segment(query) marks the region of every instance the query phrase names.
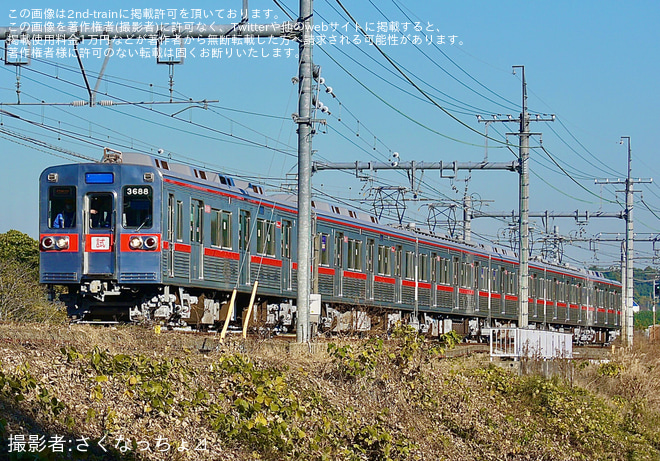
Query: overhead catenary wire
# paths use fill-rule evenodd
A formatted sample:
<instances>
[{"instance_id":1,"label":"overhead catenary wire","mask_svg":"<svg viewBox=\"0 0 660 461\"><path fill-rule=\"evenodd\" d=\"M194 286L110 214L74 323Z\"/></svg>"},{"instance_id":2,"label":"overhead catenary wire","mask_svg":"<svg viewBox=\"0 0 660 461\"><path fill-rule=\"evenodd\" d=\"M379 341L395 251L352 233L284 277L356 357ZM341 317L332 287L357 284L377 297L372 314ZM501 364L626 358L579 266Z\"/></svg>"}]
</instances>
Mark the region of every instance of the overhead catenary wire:
<instances>
[{"instance_id":1,"label":"overhead catenary wire","mask_svg":"<svg viewBox=\"0 0 660 461\"><path fill-rule=\"evenodd\" d=\"M286 119L284 116L283 119ZM419 98L419 97L418 96L418 98Z\"/></svg>"}]
</instances>

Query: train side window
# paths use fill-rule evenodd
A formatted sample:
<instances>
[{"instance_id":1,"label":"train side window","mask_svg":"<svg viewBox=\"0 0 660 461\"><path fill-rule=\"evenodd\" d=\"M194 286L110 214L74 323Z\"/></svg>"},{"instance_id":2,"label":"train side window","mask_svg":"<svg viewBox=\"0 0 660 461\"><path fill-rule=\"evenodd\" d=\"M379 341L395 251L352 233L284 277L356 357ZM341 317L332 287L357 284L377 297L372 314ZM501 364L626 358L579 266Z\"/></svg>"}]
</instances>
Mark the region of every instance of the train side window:
<instances>
[{"instance_id":1,"label":"train side window","mask_svg":"<svg viewBox=\"0 0 660 461\"><path fill-rule=\"evenodd\" d=\"M354 239L349 239L348 242L347 263L347 267L349 270L362 271L362 241Z\"/></svg>"},{"instance_id":2,"label":"train side window","mask_svg":"<svg viewBox=\"0 0 660 461\"><path fill-rule=\"evenodd\" d=\"M583 298L583 294L584 290L582 285L583 284L579 283L577 285L577 299L576 301L578 305L582 305Z\"/></svg>"},{"instance_id":3,"label":"train side window","mask_svg":"<svg viewBox=\"0 0 660 461\"><path fill-rule=\"evenodd\" d=\"M394 266L395 274L393 274L397 277L401 277L402 273L402 256L403 252L401 244L396 246L395 263L395 268Z\"/></svg>"},{"instance_id":4,"label":"train side window","mask_svg":"<svg viewBox=\"0 0 660 461\"><path fill-rule=\"evenodd\" d=\"M220 225L220 210L212 209L211 212L211 245L219 247L221 246Z\"/></svg>"},{"instance_id":5,"label":"train side window","mask_svg":"<svg viewBox=\"0 0 660 461\"><path fill-rule=\"evenodd\" d=\"M152 227L153 204L153 194L151 186L125 186L123 189L123 208L122 223L124 228L138 228L140 229Z\"/></svg>"},{"instance_id":6,"label":"train side window","mask_svg":"<svg viewBox=\"0 0 660 461\"><path fill-rule=\"evenodd\" d=\"M76 188L72 186L65 187L59 186L54 186L49 188L48 215L48 220L49 228L70 228L75 226L76 208Z\"/></svg>"},{"instance_id":7,"label":"train side window","mask_svg":"<svg viewBox=\"0 0 660 461\"><path fill-rule=\"evenodd\" d=\"M176 241L183 241L184 217L184 207L182 201L176 201Z\"/></svg>"},{"instance_id":8,"label":"train side window","mask_svg":"<svg viewBox=\"0 0 660 461\"><path fill-rule=\"evenodd\" d=\"M231 233L231 212L222 211L221 216L221 233L222 241L221 243L224 248L230 249L232 248Z\"/></svg>"},{"instance_id":9,"label":"train side window","mask_svg":"<svg viewBox=\"0 0 660 461\"><path fill-rule=\"evenodd\" d=\"M391 250L389 246L379 245L378 248L378 274L385 275L390 275L390 256Z\"/></svg>"},{"instance_id":10,"label":"train side window","mask_svg":"<svg viewBox=\"0 0 660 461\"><path fill-rule=\"evenodd\" d=\"M444 271L442 283L445 285L450 285L450 279L451 281L450 274L450 261L448 258L444 258L443 261L443 273Z\"/></svg>"},{"instance_id":11,"label":"train side window","mask_svg":"<svg viewBox=\"0 0 660 461\"><path fill-rule=\"evenodd\" d=\"M274 222L262 219L257 219L257 254L271 256L275 256L275 224Z\"/></svg>"},{"instance_id":12,"label":"train side window","mask_svg":"<svg viewBox=\"0 0 660 461\"><path fill-rule=\"evenodd\" d=\"M329 266L330 255L329 244L329 234L321 233L320 236L320 248L321 252L320 257L320 265L325 266Z\"/></svg>"},{"instance_id":13,"label":"train side window","mask_svg":"<svg viewBox=\"0 0 660 461\"><path fill-rule=\"evenodd\" d=\"M231 213L215 209L212 209L211 216L211 244L214 246L230 249L232 248L231 241Z\"/></svg>"}]
</instances>

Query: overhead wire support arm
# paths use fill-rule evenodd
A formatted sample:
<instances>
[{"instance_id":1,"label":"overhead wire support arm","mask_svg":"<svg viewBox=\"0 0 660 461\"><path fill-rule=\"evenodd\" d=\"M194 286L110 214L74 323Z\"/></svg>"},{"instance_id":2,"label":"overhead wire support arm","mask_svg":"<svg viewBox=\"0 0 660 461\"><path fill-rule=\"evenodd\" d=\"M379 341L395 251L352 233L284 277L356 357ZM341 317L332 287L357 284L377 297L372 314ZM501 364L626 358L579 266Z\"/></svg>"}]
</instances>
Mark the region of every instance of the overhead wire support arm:
<instances>
[{"instance_id":1,"label":"overhead wire support arm","mask_svg":"<svg viewBox=\"0 0 660 461\"><path fill-rule=\"evenodd\" d=\"M574 218L577 222L586 221L591 218L609 218L624 219L625 215L624 212L609 212L595 211L597 212L581 211L576 210L571 212L556 212L552 211L536 212L529 212L527 216L537 218ZM509 217L518 218L518 214L514 211L508 212L489 212L477 211L472 214L472 218L486 217L499 218L507 218Z\"/></svg>"},{"instance_id":2,"label":"overhead wire support arm","mask_svg":"<svg viewBox=\"0 0 660 461\"><path fill-rule=\"evenodd\" d=\"M312 172L324 170L355 170L356 172L370 170L376 171L377 170L438 170L442 171L446 170L450 171L463 170L496 170L517 171L518 167L518 162L459 162L455 161L449 162L433 162L413 161L397 162L396 164L385 162L361 162L340 162L336 163L324 162L312 162Z\"/></svg>"}]
</instances>

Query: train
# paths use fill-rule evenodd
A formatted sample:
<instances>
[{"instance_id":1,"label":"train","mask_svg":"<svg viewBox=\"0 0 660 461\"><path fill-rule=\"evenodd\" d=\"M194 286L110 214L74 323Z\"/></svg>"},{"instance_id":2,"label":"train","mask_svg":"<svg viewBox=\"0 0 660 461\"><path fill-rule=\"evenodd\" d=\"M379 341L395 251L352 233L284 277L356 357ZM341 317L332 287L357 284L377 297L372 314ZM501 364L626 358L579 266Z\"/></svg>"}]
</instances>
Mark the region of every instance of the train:
<instances>
[{"instance_id":1,"label":"train","mask_svg":"<svg viewBox=\"0 0 660 461\"><path fill-rule=\"evenodd\" d=\"M232 292L237 292L232 321L240 322L256 283L255 321L285 331L295 329L297 272L297 197L283 192L266 193L263 186L228 175L145 154L105 149L101 162L64 164L43 170L39 186L40 280L66 305L69 316L76 321L149 321L200 328L213 328L228 316L228 301ZM451 328L468 337L481 337L494 327L518 325L518 256L514 251L482 243L459 241L417 225L385 224L369 213L314 199L312 204L311 320L316 331L364 331L391 326L396 321L404 321L429 334L439 335ZM621 284L596 271L531 258L529 266L529 326L535 328L571 332L583 341L609 342L621 328Z\"/></svg>"}]
</instances>

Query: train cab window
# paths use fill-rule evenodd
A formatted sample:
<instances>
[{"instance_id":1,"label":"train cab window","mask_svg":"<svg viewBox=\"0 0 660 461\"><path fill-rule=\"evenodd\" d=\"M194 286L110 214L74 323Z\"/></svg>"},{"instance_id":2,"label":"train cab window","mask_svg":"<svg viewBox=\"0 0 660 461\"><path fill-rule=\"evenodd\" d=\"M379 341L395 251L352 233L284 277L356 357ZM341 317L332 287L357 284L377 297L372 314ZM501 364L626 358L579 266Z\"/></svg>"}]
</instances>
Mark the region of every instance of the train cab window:
<instances>
[{"instance_id":1,"label":"train cab window","mask_svg":"<svg viewBox=\"0 0 660 461\"><path fill-rule=\"evenodd\" d=\"M76 188L72 186L70 187L54 186L49 189L48 214L48 218L49 228L59 229L64 228L71 228L75 226L76 208Z\"/></svg>"},{"instance_id":2,"label":"train cab window","mask_svg":"<svg viewBox=\"0 0 660 461\"><path fill-rule=\"evenodd\" d=\"M97 194L89 194L89 225L91 229L106 228L111 228L113 225L113 196L108 193Z\"/></svg>"},{"instance_id":3,"label":"train cab window","mask_svg":"<svg viewBox=\"0 0 660 461\"><path fill-rule=\"evenodd\" d=\"M124 228L138 228L140 229L152 227L153 205L153 194L151 186L125 186L123 190L123 205L122 224Z\"/></svg>"}]
</instances>

